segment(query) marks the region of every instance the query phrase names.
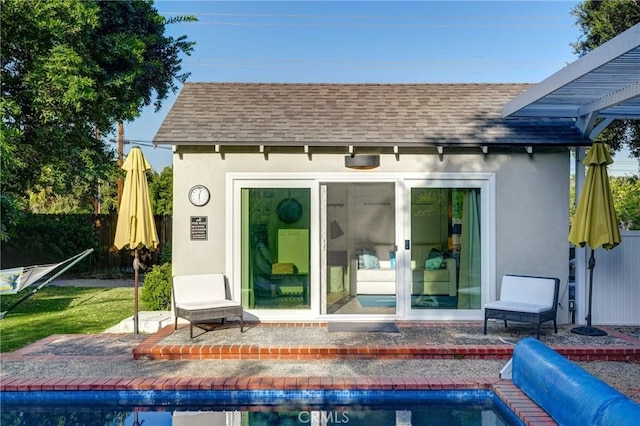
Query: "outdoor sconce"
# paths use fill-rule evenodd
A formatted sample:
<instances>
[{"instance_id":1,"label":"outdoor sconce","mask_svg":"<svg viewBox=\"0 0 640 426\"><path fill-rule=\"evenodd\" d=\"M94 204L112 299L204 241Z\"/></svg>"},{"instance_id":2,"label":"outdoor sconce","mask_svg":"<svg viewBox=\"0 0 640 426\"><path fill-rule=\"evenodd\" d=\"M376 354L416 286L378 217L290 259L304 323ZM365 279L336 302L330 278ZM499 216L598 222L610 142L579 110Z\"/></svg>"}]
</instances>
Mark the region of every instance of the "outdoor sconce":
<instances>
[{"instance_id":1,"label":"outdoor sconce","mask_svg":"<svg viewBox=\"0 0 640 426\"><path fill-rule=\"evenodd\" d=\"M345 167L358 170L366 170L373 169L379 167L380 163L380 155L357 155L345 155Z\"/></svg>"}]
</instances>

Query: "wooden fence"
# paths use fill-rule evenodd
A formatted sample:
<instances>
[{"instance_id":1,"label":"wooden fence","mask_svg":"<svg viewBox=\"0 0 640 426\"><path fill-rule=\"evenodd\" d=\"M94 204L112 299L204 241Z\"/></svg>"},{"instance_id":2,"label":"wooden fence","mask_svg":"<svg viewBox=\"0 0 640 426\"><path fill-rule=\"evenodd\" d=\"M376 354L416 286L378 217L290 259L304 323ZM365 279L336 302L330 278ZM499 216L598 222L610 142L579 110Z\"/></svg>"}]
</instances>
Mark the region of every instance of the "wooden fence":
<instances>
[{"instance_id":1,"label":"wooden fence","mask_svg":"<svg viewBox=\"0 0 640 426\"><path fill-rule=\"evenodd\" d=\"M117 220L117 215L114 214L110 215L91 215L95 232L99 240L99 245L103 252L108 254L99 257L94 265L97 270L114 270L128 271L132 269L133 252L129 250L115 250L113 243L115 235ZM162 262L162 256L170 256L171 252L172 226L172 217L156 215L155 222L159 240L159 249L152 252L146 249L142 249L139 254L141 260L145 266L151 266Z\"/></svg>"}]
</instances>

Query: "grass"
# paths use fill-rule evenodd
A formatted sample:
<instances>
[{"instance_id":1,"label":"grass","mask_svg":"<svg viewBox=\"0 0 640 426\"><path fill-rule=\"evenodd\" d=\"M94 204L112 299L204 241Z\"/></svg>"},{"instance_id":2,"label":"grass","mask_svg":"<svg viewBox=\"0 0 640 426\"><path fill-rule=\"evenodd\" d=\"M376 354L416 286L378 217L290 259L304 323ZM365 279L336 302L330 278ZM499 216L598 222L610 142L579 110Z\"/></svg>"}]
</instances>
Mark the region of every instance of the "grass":
<instances>
[{"instance_id":1,"label":"grass","mask_svg":"<svg viewBox=\"0 0 640 426\"><path fill-rule=\"evenodd\" d=\"M10 311L4 319L0 321L0 352L3 353L17 350L27 345L54 334L86 334L99 333L132 315L134 309L133 288L96 288L47 286ZM0 306L3 311L26 293L28 289L16 295L2 296L0 300ZM145 310L144 304L140 301L138 310Z\"/></svg>"}]
</instances>

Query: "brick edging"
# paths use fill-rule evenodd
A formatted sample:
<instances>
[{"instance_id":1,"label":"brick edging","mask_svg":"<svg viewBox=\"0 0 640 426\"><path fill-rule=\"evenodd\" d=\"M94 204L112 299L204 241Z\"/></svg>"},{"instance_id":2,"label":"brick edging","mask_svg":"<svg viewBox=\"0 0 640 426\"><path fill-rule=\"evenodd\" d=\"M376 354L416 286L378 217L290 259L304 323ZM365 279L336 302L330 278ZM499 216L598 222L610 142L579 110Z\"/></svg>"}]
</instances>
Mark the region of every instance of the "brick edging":
<instances>
[{"instance_id":1,"label":"brick edging","mask_svg":"<svg viewBox=\"0 0 640 426\"><path fill-rule=\"evenodd\" d=\"M38 379L16 378L3 381L0 385L0 392L76 391L140 391L241 390L384 390L388 391L399 390L473 390L482 389L491 390L526 424L541 424L550 425L555 424L552 418L531 400L510 381L487 377L450 378L444 377L412 378L408 377L369 377L191 377L177 377L119 378L98 378L56 379L42 378Z\"/></svg>"},{"instance_id":2,"label":"brick edging","mask_svg":"<svg viewBox=\"0 0 640 426\"><path fill-rule=\"evenodd\" d=\"M230 359L279 360L374 359L496 359L507 360L513 355L513 345L420 345L416 344L398 345L290 345L284 346L276 345L236 344L232 345L200 344L163 344L162 340L173 332L173 326L166 326L137 345L132 351L134 360L193 360ZM572 361L615 361L619 362L640 361L640 346L603 345L601 346L550 346L556 351ZM275 324L264 325L270 327L288 327L292 324ZM308 324L293 325L303 327Z\"/></svg>"},{"instance_id":3,"label":"brick edging","mask_svg":"<svg viewBox=\"0 0 640 426\"><path fill-rule=\"evenodd\" d=\"M201 390L325 390L331 389L338 390L449 390L472 389L488 389L501 380L497 378L477 377L451 378L447 377L381 377L377 376L339 377L276 377L249 376L245 377L156 377L134 378L77 378L73 379L55 378L14 378L3 381L0 385L0 392L9 391L36 391L63 390L67 391L90 390Z\"/></svg>"},{"instance_id":4,"label":"brick edging","mask_svg":"<svg viewBox=\"0 0 640 426\"><path fill-rule=\"evenodd\" d=\"M533 401L519 388L510 381L501 381L494 384L491 389L497 397L505 403L510 410L514 412L519 419L526 425L558 425L550 415Z\"/></svg>"}]
</instances>

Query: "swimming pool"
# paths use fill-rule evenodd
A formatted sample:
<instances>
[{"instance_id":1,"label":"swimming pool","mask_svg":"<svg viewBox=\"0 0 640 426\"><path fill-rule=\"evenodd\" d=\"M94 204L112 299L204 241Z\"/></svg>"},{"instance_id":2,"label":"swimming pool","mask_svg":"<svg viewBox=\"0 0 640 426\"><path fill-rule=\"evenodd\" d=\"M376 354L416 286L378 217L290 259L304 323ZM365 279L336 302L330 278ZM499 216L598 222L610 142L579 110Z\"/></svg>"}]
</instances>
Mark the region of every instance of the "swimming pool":
<instances>
[{"instance_id":1,"label":"swimming pool","mask_svg":"<svg viewBox=\"0 0 640 426\"><path fill-rule=\"evenodd\" d=\"M0 394L2 424L41 425L47 424L64 425L139 425L142 421L146 425L329 425L339 424L376 426L381 425L523 425L517 416L490 390L395 391L323 390L254 390L212 391L208 390L170 391L155 391L62 391L4 392Z\"/></svg>"}]
</instances>

